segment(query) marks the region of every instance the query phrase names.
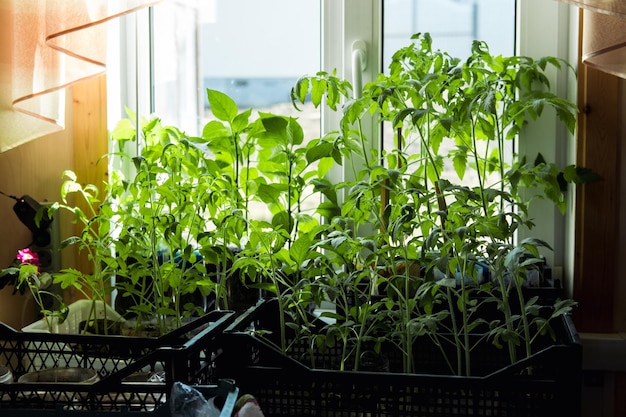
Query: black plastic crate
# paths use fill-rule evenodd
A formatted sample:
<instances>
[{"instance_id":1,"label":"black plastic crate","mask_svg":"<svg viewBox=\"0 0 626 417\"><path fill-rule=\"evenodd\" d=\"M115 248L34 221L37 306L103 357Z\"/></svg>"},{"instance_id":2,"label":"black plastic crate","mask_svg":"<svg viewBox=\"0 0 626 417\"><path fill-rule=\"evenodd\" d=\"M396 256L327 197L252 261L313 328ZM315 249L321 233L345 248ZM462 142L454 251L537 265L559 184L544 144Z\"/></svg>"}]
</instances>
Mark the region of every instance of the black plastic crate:
<instances>
[{"instance_id":1,"label":"black plastic crate","mask_svg":"<svg viewBox=\"0 0 626 417\"><path fill-rule=\"evenodd\" d=\"M488 344L481 352L475 352L473 365L486 367L478 376L462 377L445 374L446 368L440 355L426 337L418 339L414 347L416 366L420 373L346 371L312 368L309 346L296 346L288 357L271 343L245 329L272 328L272 334L276 334L277 318L275 304L265 302L238 318L222 336L222 352L216 359L216 370L219 377L236 379L240 389L255 396L263 407L265 414L273 416L367 416L371 417L422 416L576 416L580 414L581 344L570 317L562 316L552 324L557 336L556 342L538 346L535 354L513 364L508 363L506 352ZM314 350L315 363L319 365L337 362L338 349L329 349L322 353ZM390 369L394 368L394 356L390 355Z\"/></svg>"},{"instance_id":2,"label":"black plastic crate","mask_svg":"<svg viewBox=\"0 0 626 417\"><path fill-rule=\"evenodd\" d=\"M159 417L169 417L172 415L171 410L171 403L172 399L169 398L163 402L159 403L149 410L135 410L123 407L113 410L104 411L102 410L87 410L78 408L70 409L62 405L52 409L2 409L4 414L14 417L138 417L142 416ZM231 417L239 394L239 390L233 381L221 381L213 385L197 385L192 387L196 389L207 399L220 396L222 405L220 415L220 417Z\"/></svg>"},{"instance_id":3,"label":"black plastic crate","mask_svg":"<svg viewBox=\"0 0 626 417\"><path fill-rule=\"evenodd\" d=\"M0 364L9 368L15 382L11 384L0 384L0 408L54 409L58 407L93 410L151 410L165 401L173 382L178 381L188 384L210 384L215 382L213 357L217 348L215 340L234 318L233 311L212 311L170 334L157 338L144 337L80 335L20 332L0 323ZM80 368L96 371L99 379L92 384L44 382L31 383L17 382L22 375L53 368Z\"/></svg>"}]
</instances>

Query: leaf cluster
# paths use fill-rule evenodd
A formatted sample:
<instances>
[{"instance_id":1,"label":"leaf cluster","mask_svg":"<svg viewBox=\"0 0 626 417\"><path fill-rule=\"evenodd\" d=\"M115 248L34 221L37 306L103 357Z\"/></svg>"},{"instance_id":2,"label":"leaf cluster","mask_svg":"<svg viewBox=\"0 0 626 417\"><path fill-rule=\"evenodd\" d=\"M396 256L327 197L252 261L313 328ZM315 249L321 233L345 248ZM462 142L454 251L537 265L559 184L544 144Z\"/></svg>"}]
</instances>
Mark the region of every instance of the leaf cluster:
<instances>
[{"instance_id":1,"label":"leaf cluster","mask_svg":"<svg viewBox=\"0 0 626 417\"><path fill-rule=\"evenodd\" d=\"M575 127L576 106L552 92L547 72L572 69L555 57L493 56L484 42L474 42L470 56L462 60L433 48L430 34L415 34L412 44L395 52L387 74L379 74L356 99L351 96L352 88L334 74L322 73L299 81L291 93L295 106L310 96L316 105L325 103L332 109L341 107L342 116L337 133L352 151L350 162L357 168L353 181L335 184L346 193L339 215L324 225L313 264L325 265L324 272L315 282L338 308L330 317L337 325L328 327L325 338L316 338L320 345L339 342L344 346L344 362L369 341L380 350L381 338L403 351L405 372L415 372L412 346L418 337L427 337L440 347L453 374L472 374L471 354L477 344L489 338L495 346L507 348L511 361L531 354L536 336L548 334L549 320L540 314L541 300L525 297L524 289L533 275L540 274L544 265L542 250L551 250L548 244L537 239L517 240L517 231L535 226L528 216L530 201L520 189L532 189L537 197L549 199L564 212L568 183L579 183L592 178L586 170L573 166L560 168L539 156L531 163L507 152L524 128L550 110L572 134ZM361 129L362 120L375 116L393 136L396 147L372 158ZM574 303L566 300L551 310L566 315ZM452 358L443 347L447 343L455 347ZM485 336L477 341L470 335L480 331ZM495 316L487 319L484 311L495 311Z\"/></svg>"}]
</instances>

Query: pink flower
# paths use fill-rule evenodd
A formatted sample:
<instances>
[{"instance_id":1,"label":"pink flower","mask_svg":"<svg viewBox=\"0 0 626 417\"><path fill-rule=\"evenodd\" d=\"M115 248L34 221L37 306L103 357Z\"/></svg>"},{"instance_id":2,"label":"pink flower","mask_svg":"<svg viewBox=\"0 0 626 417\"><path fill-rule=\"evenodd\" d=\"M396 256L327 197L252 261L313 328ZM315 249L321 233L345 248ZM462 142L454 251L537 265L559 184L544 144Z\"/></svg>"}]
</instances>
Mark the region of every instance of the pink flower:
<instances>
[{"instance_id":1,"label":"pink flower","mask_svg":"<svg viewBox=\"0 0 626 417\"><path fill-rule=\"evenodd\" d=\"M25 249L18 250L17 258L21 263L25 263L32 264L38 266L39 266L39 261L38 254L34 252L30 249L29 248L25 248Z\"/></svg>"}]
</instances>

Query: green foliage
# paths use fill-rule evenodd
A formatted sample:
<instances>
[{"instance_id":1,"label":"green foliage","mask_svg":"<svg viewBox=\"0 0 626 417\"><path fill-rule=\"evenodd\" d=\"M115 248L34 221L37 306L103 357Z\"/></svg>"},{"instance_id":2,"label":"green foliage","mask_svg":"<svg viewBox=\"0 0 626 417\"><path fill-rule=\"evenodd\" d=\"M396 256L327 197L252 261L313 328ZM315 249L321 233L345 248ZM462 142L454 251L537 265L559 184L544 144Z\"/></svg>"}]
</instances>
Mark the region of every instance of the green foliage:
<instances>
[{"instance_id":1,"label":"green foliage","mask_svg":"<svg viewBox=\"0 0 626 417\"><path fill-rule=\"evenodd\" d=\"M7 277L13 280L15 285L14 294L18 292L23 294L28 290L35 303L39 308L39 312L43 317L49 332L53 332L53 328L54 324L60 324L65 321L69 313L69 309L64 303L61 295L46 290L53 278L48 272L40 272L38 265L28 262L17 263L0 271L0 278ZM52 311L48 306L50 298L58 304L58 309Z\"/></svg>"},{"instance_id":2,"label":"green foliage","mask_svg":"<svg viewBox=\"0 0 626 417\"><path fill-rule=\"evenodd\" d=\"M280 349L291 349L287 331L307 340L310 350L341 346L341 369L359 370L364 351L379 352L393 344L403 355L403 370L416 372L413 344L426 336L441 349L445 362L454 374L472 374L471 355L477 345L488 341L507 350L512 361L532 353L536 338L551 334L550 320L571 310L573 301L558 301L547 318L538 299L525 299L523 288L529 275L540 269L548 243L533 239L516 241L517 230L534 227L528 214L531 201L522 199L520 190L529 187L564 211L566 184L589 180L594 175L576 166L560 168L538 156L532 163L516 156L506 159L503 149L527 126L551 108L571 133L575 126L575 106L551 93L546 70L566 67L553 57L540 58L492 56L484 42L474 42L471 55L463 60L433 49L429 34L416 34L411 45L394 52L388 75L381 74L365 87L360 98L352 99L352 86L332 72L299 79L290 94L295 106L307 101L343 112L337 131L308 141L296 117L239 109L230 97L213 89L206 92L214 119L204 126L201 137L193 137L154 118L135 126L128 120L121 121L111 135L120 146L119 156L135 169L128 177L113 171L102 198L93 186L83 186L68 172L62 195L78 194L88 203L89 213L65 203L53 207L69 210L85 232L66 241L86 250L96 269L93 276L69 270L55 278L61 285L87 289L105 298L112 287L103 284L116 275L119 297L133 300L131 309L139 316L158 317L163 332L171 325L170 319L204 313L190 296L215 294L218 308L233 308L232 292L239 286L277 296L279 303ZM396 147L379 156L367 147L360 122L373 116L393 129ZM331 300L337 310L321 314L326 324L313 326L308 313L309 305ZM326 175L345 160L354 171L354 180L331 182ZM124 144L138 141L139 156L123 154ZM314 210L305 209L307 201L314 201ZM477 178L472 184L465 181L471 174ZM495 312L492 318L484 316L486 310Z\"/></svg>"},{"instance_id":3,"label":"green foliage","mask_svg":"<svg viewBox=\"0 0 626 417\"><path fill-rule=\"evenodd\" d=\"M63 289L73 287L85 297L101 301L105 301L111 290L109 283L109 279L116 267L116 260L109 250L114 239L114 234L107 209L102 207L102 198L99 190L95 185L89 184L83 186L73 171L65 171L63 175L64 181L61 187L61 202L56 202L48 206L48 216L52 216L54 212L61 210L69 211L73 216L73 221L77 226L78 234L65 239L61 243L61 249L71 245L77 246L79 253L84 254L93 266L92 271L81 271L71 268L65 269L54 275L54 283L60 284Z\"/></svg>"},{"instance_id":4,"label":"green foliage","mask_svg":"<svg viewBox=\"0 0 626 417\"><path fill-rule=\"evenodd\" d=\"M350 90L335 74L322 73L300 80L292 92L293 104L302 103L309 94L316 106L324 96L333 110L338 104L337 93L344 95L339 133L348 143L353 162L360 157L364 163L354 182L337 184L338 189L348 190L339 215L325 225L314 263L325 266L325 273L316 282L339 309L333 316L338 325L327 329L325 342L342 340L346 359L363 344L383 336L404 352L404 371L413 372L412 345L418 337L427 336L440 346L450 343L455 347L456 357L443 356L453 373L471 375L471 351L487 337L498 347L507 347L512 362L517 360L520 345L524 355L532 354L532 343L538 335L549 334L549 320L539 314L538 299L524 299L523 287L528 276L541 268L543 261L540 249L550 249L546 243L533 239L516 242L516 232L534 226L528 210L532 201L521 198L520 188L535 189L535 195L551 200L561 211L565 210L567 182L579 183L594 177L585 170L574 166L561 169L539 157L532 163L514 156L512 160L504 156L504 148L530 123L540 118L545 111L551 108L570 133L575 129L576 105L553 94L546 73L551 67L560 70L567 65L555 57L538 58L493 56L484 42L475 41L470 56L463 60L433 49L430 34L415 34L411 45L394 52L388 75L381 74L364 88L361 98L351 99ZM360 128L362 119L374 116L392 127L396 148L372 159ZM557 315L567 313L575 303L566 300L553 308ZM482 313L493 305L499 316L487 320ZM347 294L357 294L364 303L346 304ZM471 172L477 180L467 186L462 180ZM482 331L485 337L475 340L470 335ZM361 316L364 306L374 307ZM386 317L383 325L375 318Z\"/></svg>"},{"instance_id":5,"label":"green foliage","mask_svg":"<svg viewBox=\"0 0 626 417\"><path fill-rule=\"evenodd\" d=\"M122 304L140 319L155 319L162 333L180 325L182 318L205 313L198 300L214 294L218 307L229 309L231 289L240 281L249 286L272 292L295 293L291 279L297 277L299 265L308 258L314 229L320 226L320 216L313 210L303 209L306 199L321 200L322 194L327 200L318 213L327 214L339 212L336 188L324 177L345 151L342 141L332 136L305 141L303 129L295 118L267 113L252 114L251 110L240 111L232 99L219 91L207 90L208 100L215 119L205 124L201 137L191 137L175 127L163 125L159 119L141 120L139 126L133 126L134 115L120 121L112 133L117 159L131 171L113 170L101 196L95 185L81 185L74 173L67 171L61 192L64 202L52 204L50 212L62 209L71 213L81 232L65 240L63 246L76 245L93 264L93 274L68 268L53 278L65 288L74 287L87 297L104 300L116 288ZM127 143L135 143L140 154L132 156L123 152ZM68 199L78 197L86 203L72 205Z\"/></svg>"}]
</instances>

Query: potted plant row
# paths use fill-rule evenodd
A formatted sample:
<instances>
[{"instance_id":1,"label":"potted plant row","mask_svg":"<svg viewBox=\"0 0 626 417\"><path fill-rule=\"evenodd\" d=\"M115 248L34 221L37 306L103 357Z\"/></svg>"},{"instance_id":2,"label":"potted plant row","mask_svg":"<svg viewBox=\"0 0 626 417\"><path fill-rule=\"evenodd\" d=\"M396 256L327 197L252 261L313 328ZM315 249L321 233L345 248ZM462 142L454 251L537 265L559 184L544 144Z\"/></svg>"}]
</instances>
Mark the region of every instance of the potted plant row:
<instances>
[{"instance_id":1,"label":"potted plant row","mask_svg":"<svg viewBox=\"0 0 626 417\"><path fill-rule=\"evenodd\" d=\"M96 368L105 378L81 398L73 387L42 389L40 407L71 401L62 391L82 400L105 385L123 395L129 391L123 383L129 372L160 371L169 385L177 376L195 383L208 383L211 379L216 336L230 319L233 312L242 301L252 305L268 287L268 272L245 262L249 255L268 243L264 237L267 230L273 230L274 248L291 246L297 230L309 230L319 225L319 221L305 207L304 201L333 189L325 175L336 160L341 160L341 144L325 139L304 141L302 128L295 118L267 113L253 115L251 110L239 113L232 99L217 91L208 90L208 99L216 119L207 123L200 137L189 136L175 127L163 125L159 119L142 120L139 126L133 125L134 115L121 121L112 133L115 157L125 169L113 168L104 187L82 183L72 171L65 171L60 200L45 208L51 217L62 211L70 212L78 228L77 234L63 241L62 247L74 246L92 262L92 272L70 268L52 274L51 280L65 289L73 288L84 296L88 305L86 322L76 330L83 334L75 335L22 332L1 328L0 343L7 355L0 363L7 362L15 378L49 368L81 365ZM19 265L3 272L17 276L17 285L27 287L36 299L43 291L38 284L42 277L34 259L23 259ZM44 310L43 328L53 331L69 322L68 315ZM121 324L130 330L143 331L154 324L155 334L140 333L130 341L114 332L112 324ZM142 383L140 390L160 393L167 385ZM28 392L28 386L11 386L12 392ZM286 268L270 272L276 276L290 273ZM135 156L125 150L133 147L139 150ZM253 211L263 212L263 216L252 216ZM25 359L12 362L17 357Z\"/></svg>"},{"instance_id":2,"label":"potted plant row","mask_svg":"<svg viewBox=\"0 0 626 417\"><path fill-rule=\"evenodd\" d=\"M148 410L163 401L174 381L206 384L212 381L212 361L215 337L231 319L233 311L209 305L220 283L213 282L200 251L200 234L205 233L212 218L206 213L219 211L220 207L208 204L206 199L221 195L221 191L205 196L205 191L223 177L217 162L209 159L199 145L192 145L185 134L174 128L163 127L156 118L136 127L125 120L111 133L119 159L131 167L130 174L114 168L103 187L82 183L72 171L65 171L60 201L52 203L37 215L57 216L62 211L69 212L76 225L77 234L62 241L62 248L74 247L91 262L91 270L66 269L44 276L31 252L23 250L16 265L2 271L3 275L12 277L17 289L29 291L41 308L42 319L20 332L0 324L0 362L11 371L15 383L1 387L0 401L3 408L55 408L60 404L98 410L113 406ZM97 372L101 380L87 387L83 384L39 385L37 395L32 395L32 385L18 382L24 375L65 368L85 368ZM48 310L42 302L47 291L41 283L45 278L64 289L73 289L84 298L68 306L61 302L59 311ZM123 150L138 143L142 151L134 157ZM118 304L110 304L117 292ZM83 316L81 325L74 316Z\"/></svg>"},{"instance_id":3,"label":"potted plant row","mask_svg":"<svg viewBox=\"0 0 626 417\"><path fill-rule=\"evenodd\" d=\"M291 92L295 105L308 99L344 112L338 130L308 141L296 117L238 109L233 99L215 90L206 91L213 118L196 138L155 118L135 126L133 113L112 132L116 156L127 168L112 170L102 195L94 185L84 185L68 170L62 191L63 201L49 206L50 213L68 209L83 229L64 244L77 246L94 264L93 272L66 269L52 278L64 288L74 287L98 305L115 295L117 312L137 330L154 324L158 335L189 329L182 322L226 309L243 310L262 295L270 299L238 318L229 332L201 346L202 363L222 376L236 379L242 389L255 394L269 414L328 415L332 412L365 412L374 415L415 415L417 409L437 413L543 414L562 408L574 414L575 404L568 402L580 372L580 344L567 314L575 303L558 298L554 303L529 295L525 289L544 266L541 251L550 247L538 239L516 240L516 230L533 227L521 189L532 188L564 210L564 182L582 182L588 173L577 166L558 167L538 157L533 162L504 156L505 145L547 108L553 108L570 131L575 127L575 106L550 92L545 70L564 65L556 58L503 57L491 55L483 42L475 42L471 56L463 61L433 49L429 34L415 35L413 44L396 52L389 72L366 86L361 98L351 99L351 84L325 72L301 79ZM391 130L397 146L381 155L366 147L361 122L375 115ZM326 176L337 163L352 169L354 181L331 182ZM24 262L17 270L23 285L37 281L39 272ZM80 208L70 196L84 198L89 208ZM471 185L461 182L470 173L478 178ZM372 368L393 371L371 374ZM221 354L214 357L215 341Z\"/></svg>"},{"instance_id":4,"label":"potted plant row","mask_svg":"<svg viewBox=\"0 0 626 417\"><path fill-rule=\"evenodd\" d=\"M351 98L351 84L325 72L301 79L291 92L295 106L310 96L315 105L342 106L341 124L325 138L339 143L349 152L355 180L337 183L326 195L333 204L338 195L346 196L336 211L324 212L325 221L308 231L299 231L287 247L276 245L281 232L268 230L260 240L267 243L238 262L266 272L267 288L274 295L238 318L223 336L226 347L216 364L220 375L236 378L243 388L262 400L266 412L278 415L333 415L337 413L378 415L577 415L581 352L580 343L569 314L576 302L558 297L538 297L527 290L546 264L542 251L551 249L548 243L532 238L517 240L517 230L534 227L528 210L532 202L522 197L521 189L539 190L533 195L549 199L564 212L566 184L586 181L593 176L579 166L558 167L539 156L532 161L514 154L511 160L505 154L506 145L550 107L571 133L575 128L576 106L551 92L546 71L570 69L554 57L492 56L484 42L474 41L471 55L463 61L433 48L430 34L416 34L412 44L395 52L387 74L366 85L360 98ZM375 115L392 133L396 146L380 155L363 145L369 142L360 128L364 120ZM476 176L474 182L463 182L468 174ZM331 309L310 309L327 303Z\"/></svg>"}]
</instances>

